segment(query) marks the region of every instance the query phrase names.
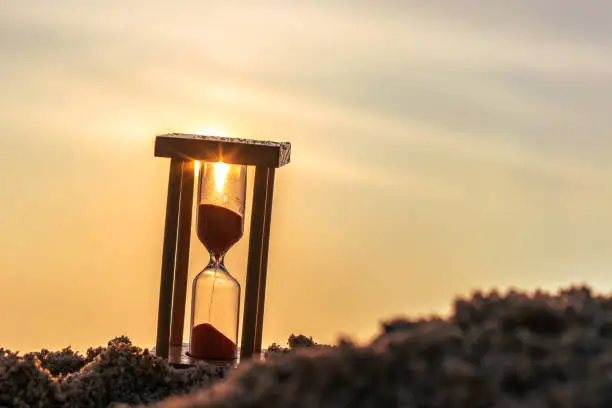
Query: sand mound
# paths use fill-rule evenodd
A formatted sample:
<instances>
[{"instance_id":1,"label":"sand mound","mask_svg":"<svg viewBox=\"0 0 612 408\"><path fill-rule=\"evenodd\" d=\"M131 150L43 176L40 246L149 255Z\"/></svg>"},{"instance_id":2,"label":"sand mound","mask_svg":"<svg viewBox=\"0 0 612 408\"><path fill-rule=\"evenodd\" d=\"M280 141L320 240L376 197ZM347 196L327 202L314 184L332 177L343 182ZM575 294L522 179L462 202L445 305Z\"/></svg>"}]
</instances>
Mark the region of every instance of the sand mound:
<instances>
[{"instance_id":1,"label":"sand mound","mask_svg":"<svg viewBox=\"0 0 612 408\"><path fill-rule=\"evenodd\" d=\"M475 293L470 299L456 299L454 312L449 319L397 320L384 323L379 337L366 347L359 347L348 341L341 341L337 347L314 347L312 340L302 336L292 338L293 352L288 352L277 346L271 348L267 361L247 363L227 373L204 364L190 370L176 370L122 338L114 340L108 347L89 351L86 356L77 356L68 349L56 353L44 352L22 356L0 349L0 407L105 407L112 403L144 404L161 400L169 396L193 393L160 401L155 407L270 407L515 407L612 407L612 297L593 296L589 288L572 288L555 294L510 292L503 295Z\"/></svg>"}]
</instances>

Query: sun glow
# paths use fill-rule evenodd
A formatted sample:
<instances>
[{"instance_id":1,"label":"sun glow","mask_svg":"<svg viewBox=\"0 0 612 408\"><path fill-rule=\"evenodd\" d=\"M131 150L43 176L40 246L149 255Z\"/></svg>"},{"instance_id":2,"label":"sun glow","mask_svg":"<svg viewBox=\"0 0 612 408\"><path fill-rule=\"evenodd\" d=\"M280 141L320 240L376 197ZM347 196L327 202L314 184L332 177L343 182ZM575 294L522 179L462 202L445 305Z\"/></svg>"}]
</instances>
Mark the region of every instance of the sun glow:
<instances>
[{"instance_id":1,"label":"sun glow","mask_svg":"<svg viewBox=\"0 0 612 408\"><path fill-rule=\"evenodd\" d=\"M222 162L218 162L214 164L214 170L215 184L218 192L222 191L225 184L230 167L228 164Z\"/></svg>"},{"instance_id":2,"label":"sun glow","mask_svg":"<svg viewBox=\"0 0 612 408\"><path fill-rule=\"evenodd\" d=\"M194 133L200 135L223 137L227 136L227 132L220 128L210 127L206 127L208 128L201 128L197 129Z\"/></svg>"}]
</instances>

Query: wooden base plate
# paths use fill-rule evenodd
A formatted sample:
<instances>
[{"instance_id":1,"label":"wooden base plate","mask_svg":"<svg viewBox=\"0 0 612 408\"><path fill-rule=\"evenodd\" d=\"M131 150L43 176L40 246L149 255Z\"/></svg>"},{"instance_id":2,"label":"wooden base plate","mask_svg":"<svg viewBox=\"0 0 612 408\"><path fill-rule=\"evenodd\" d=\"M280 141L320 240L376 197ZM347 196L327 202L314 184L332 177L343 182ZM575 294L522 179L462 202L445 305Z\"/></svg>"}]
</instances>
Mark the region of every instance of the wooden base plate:
<instances>
[{"instance_id":1,"label":"wooden base plate","mask_svg":"<svg viewBox=\"0 0 612 408\"><path fill-rule=\"evenodd\" d=\"M189 349L189 343L185 343L181 346L170 346L168 360L169 364L177 368L187 368L191 367L195 365L199 362L205 362L205 363L222 367L230 366L234 366L238 364L238 359L232 362L220 361L206 360L202 360L191 357L188 355ZM154 346L151 352L154 355L156 355Z\"/></svg>"}]
</instances>

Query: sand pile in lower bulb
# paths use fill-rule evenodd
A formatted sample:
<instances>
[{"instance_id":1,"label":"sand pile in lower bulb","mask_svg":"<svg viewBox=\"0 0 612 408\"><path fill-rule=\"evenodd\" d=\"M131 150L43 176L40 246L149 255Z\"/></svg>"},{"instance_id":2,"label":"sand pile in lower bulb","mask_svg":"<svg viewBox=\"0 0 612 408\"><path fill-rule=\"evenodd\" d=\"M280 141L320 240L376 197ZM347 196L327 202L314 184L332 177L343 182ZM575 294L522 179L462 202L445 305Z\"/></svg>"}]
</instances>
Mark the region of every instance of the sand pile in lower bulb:
<instances>
[{"instance_id":1,"label":"sand pile in lower bulb","mask_svg":"<svg viewBox=\"0 0 612 408\"><path fill-rule=\"evenodd\" d=\"M266 362L245 363L227 373L214 372L207 366L181 372L125 342L113 345L95 357L78 372L59 378L44 369L42 360L15 356L5 352L0 358L0 407L25 406L62 406L103 407L112 402L142 404L191 391L189 395L170 398L154 405L159 408L190 407L335 407L577 407L612 407L612 297L596 296L587 288L572 288L555 294L511 292L501 295L494 293L476 293L469 299L456 300L453 314L447 319L396 320L385 323L379 337L363 348L342 340L337 347L315 347L304 337L292 337L294 352L273 347ZM22 400L6 398L7 393L16 393Z\"/></svg>"}]
</instances>

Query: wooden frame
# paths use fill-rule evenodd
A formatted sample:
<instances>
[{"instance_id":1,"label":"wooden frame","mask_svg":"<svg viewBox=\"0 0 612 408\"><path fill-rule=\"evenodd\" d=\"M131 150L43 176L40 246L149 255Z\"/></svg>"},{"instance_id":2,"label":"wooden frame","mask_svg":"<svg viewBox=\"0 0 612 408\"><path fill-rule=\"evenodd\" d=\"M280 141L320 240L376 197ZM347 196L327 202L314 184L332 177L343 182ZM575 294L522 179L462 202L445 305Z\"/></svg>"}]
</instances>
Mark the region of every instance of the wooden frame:
<instances>
[{"instance_id":1,"label":"wooden frame","mask_svg":"<svg viewBox=\"0 0 612 408\"><path fill-rule=\"evenodd\" d=\"M157 136L155 142L155 156L171 158L182 160L196 160L213 162L222 161L229 164L235 164L276 168L282 167L290 162L291 144L287 142L276 142L234 138L172 133Z\"/></svg>"},{"instance_id":2,"label":"wooden frame","mask_svg":"<svg viewBox=\"0 0 612 408\"><path fill-rule=\"evenodd\" d=\"M255 174L246 281L240 359L247 359L261 353L268 255L275 169L290 163L291 144L287 142L272 142L175 133L157 136L155 142L155 156L171 158L168 186L160 287L156 347L155 354L168 359L170 363L180 366L194 364L193 360L184 354L183 335L186 302L187 282L194 188L194 161L198 160L255 166Z\"/></svg>"}]
</instances>

